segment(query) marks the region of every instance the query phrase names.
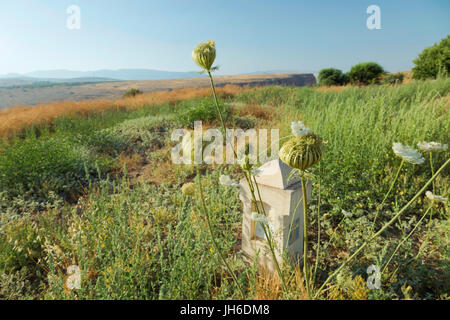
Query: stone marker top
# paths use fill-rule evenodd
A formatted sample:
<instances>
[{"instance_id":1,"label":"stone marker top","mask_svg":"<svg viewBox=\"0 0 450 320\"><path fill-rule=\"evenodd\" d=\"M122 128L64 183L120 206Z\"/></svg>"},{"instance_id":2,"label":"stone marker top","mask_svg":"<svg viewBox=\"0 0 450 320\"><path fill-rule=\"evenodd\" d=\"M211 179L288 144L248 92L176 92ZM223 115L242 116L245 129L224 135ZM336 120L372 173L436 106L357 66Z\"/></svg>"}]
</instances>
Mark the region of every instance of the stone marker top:
<instances>
[{"instance_id":1,"label":"stone marker top","mask_svg":"<svg viewBox=\"0 0 450 320\"><path fill-rule=\"evenodd\" d=\"M255 177L258 184L264 185L280 189L286 189L300 181L298 175L293 177L288 181L289 175L293 169L278 159L267 162L267 163L258 168L262 171L257 175Z\"/></svg>"}]
</instances>

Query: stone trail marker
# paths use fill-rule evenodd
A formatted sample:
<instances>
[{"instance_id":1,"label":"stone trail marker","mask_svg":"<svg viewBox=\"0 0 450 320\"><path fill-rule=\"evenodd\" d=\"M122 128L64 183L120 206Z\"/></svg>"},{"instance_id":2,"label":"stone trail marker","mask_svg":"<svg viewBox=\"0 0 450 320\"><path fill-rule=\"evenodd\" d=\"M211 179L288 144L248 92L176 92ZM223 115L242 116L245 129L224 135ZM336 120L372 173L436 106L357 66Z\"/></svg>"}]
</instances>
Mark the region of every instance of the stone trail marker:
<instances>
[{"instance_id":1,"label":"stone trail marker","mask_svg":"<svg viewBox=\"0 0 450 320\"><path fill-rule=\"evenodd\" d=\"M288 181L289 175L293 169L278 159L268 162L259 168L261 172L255 177L260 191L261 199L256 192L257 205L260 209L264 208L267 218L266 222L257 215L256 205L252 200L252 196L246 179L240 180L240 199L243 203L242 248L244 255L251 259L258 257L258 263L270 271L275 271L275 265L270 252L262 224L271 229L275 250L275 254L279 263L282 263L282 256L285 251L293 261L300 261L303 254L303 204L300 179L296 176ZM311 181L307 180L307 201L311 196Z\"/></svg>"}]
</instances>

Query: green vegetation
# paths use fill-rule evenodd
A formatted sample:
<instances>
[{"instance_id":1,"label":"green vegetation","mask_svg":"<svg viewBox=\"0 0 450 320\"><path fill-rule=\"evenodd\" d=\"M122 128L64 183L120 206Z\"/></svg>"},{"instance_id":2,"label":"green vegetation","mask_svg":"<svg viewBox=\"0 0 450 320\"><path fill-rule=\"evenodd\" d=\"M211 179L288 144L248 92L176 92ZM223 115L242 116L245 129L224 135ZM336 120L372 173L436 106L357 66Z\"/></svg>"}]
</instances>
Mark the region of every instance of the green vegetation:
<instances>
[{"instance_id":1,"label":"green vegetation","mask_svg":"<svg viewBox=\"0 0 450 320\"><path fill-rule=\"evenodd\" d=\"M344 84L345 78L344 80L344 75L341 70L333 68L328 68L320 70L319 75L318 74L319 85L331 86L332 85L340 85Z\"/></svg>"},{"instance_id":2,"label":"green vegetation","mask_svg":"<svg viewBox=\"0 0 450 320\"><path fill-rule=\"evenodd\" d=\"M134 96L144 93L140 90L135 88L130 88L130 89L126 91L123 95L124 98L131 97L136 97Z\"/></svg>"},{"instance_id":3,"label":"green vegetation","mask_svg":"<svg viewBox=\"0 0 450 320\"><path fill-rule=\"evenodd\" d=\"M278 281L263 281L254 264L243 259L238 244L241 222L241 207L237 189L218 184L219 176L226 174L237 180L244 176L238 165L202 166L200 178L204 197L183 195L181 186L195 177L192 166L175 166L170 161L172 128L192 127L193 120L201 120L218 127L213 98L184 101L176 105L145 106L140 109L109 111L88 117L63 117L43 129L33 128L11 140L0 142L0 299L240 299L238 285L243 288L246 298L298 299L307 297L302 286L294 280L286 281L283 291ZM432 176L429 162L418 165L406 163L398 170L401 160L392 152L392 142L400 142L415 148L419 141L450 142L450 117L448 110L449 78L428 82L419 81L399 86L372 86L322 92L313 88L265 87L237 94L227 100L223 112L227 126L251 118L251 127L278 128L283 142L290 134L290 123L300 119L329 143L320 164L313 167L313 195L309 205L309 266L317 266L317 276L311 284L314 290L373 234L371 227L379 210L373 232L386 225L416 194ZM448 274L449 203L430 202L422 193L393 224L367 245L358 257L343 268L325 292L318 292L318 299L448 299L448 280L441 275ZM237 277L236 283L223 264L211 238L201 205L202 198L205 202L217 243ZM382 267L381 290L370 290L366 288L367 267L373 264ZM433 192L448 198L450 194L449 169L448 165L436 178ZM75 264L81 269L81 288L73 291L66 287L67 268ZM434 172L449 159L448 151L432 153ZM268 105L274 107L271 120L261 118L260 108ZM296 270L284 265L282 275L290 275ZM318 245L316 239L319 224L322 233ZM388 192L399 171L393 190Z\"/></svg>"},{"instance_id":4,"label":"green vegetation","mask_svg":"<svg viewBox=\"0 0 450 320\"><path fill-rule=\"evenodd\" d=\"M374 62L366 62L362 63L352 66L349 72L350 79L350 83L359 85L363 84L365 85L378 83L381 75L385 73L384 69L378 64Z\"/></svg>"},{"instance_id":5,"label":"green vegetation","mask_svg":"<svg viewBox=\"0 0 450 320\"><path fill-rule=\"evenodd\" d=\"M393 85L400 84L403 82L404 78L404 74L402 73L391 73L387 74L383 77L382 78L380 82L382 84Z\"/></svg>"},{"instance_id":6,"label":"green vegetation","mask_svg":"<svg viewBox=\"0 0 450 320\"><path fill-rule=\"evenodd\" d=\"M412 69L414 79L427 79L431 78L433 79L439 76L448 76L450 73L450 34L446 38L442 39L440 43L424 49L414 61L413 61L416 66Z\"/></svg>"}]
</instances>

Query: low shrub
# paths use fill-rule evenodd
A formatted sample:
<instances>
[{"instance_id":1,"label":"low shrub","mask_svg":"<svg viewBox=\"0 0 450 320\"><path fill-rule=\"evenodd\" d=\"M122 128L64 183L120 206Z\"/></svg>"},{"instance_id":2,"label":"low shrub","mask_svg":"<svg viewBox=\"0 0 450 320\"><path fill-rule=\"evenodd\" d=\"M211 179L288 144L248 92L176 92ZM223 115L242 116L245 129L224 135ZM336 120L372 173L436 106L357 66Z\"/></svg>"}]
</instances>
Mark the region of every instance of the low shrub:
<instances>
[{"instance_id":1,"label":"low shrub","mask_svg":"<svg viewBox=\"0 0 450 320\"><path fill-rule=\"evenodd\" d=\"M188 101L180 103L177 107L177 110L179 114L178 123L183 126L189 127L193 127L194 121L202 121L207 122L212 121L217 119L217 113L216 108L212 99L200 99L198 100ZM225 118L224 120L227 121L230 115L229 106L222 105L223 110L222 113Z\"/></svg>"},{"instance_id":2,"label":"low shrub","mask_svg":"<svg viewBox=\"0 0 450 320\"><path fill-rule=\"evenodd\" d=\"M366 62L362 63L352 66L352 67L349 73L351 83L361 85L361 84L365 85L378 83L381 75L385 72L383 68L378 64L374 62Z\"/></svg>"},{"instance_id":3,"label":"low shrub","mask_svg":"<svg viewBox=\"0 0 450 320\"><path fill-rule=\"evenodd\" d=\"M0 154L0 190L3 195L0 199L0 208L12 206L10 202L22 200L28 203L34 203L37 209L44 207L57 199L74 200L76 195L88 184L91 175L97 176L97 163L88 148L67 139L60 139L52 138L46 140L28 139L2 150ZM100 163L98 168L103 167Z\"/></svg>"},{"instance_id":4,"label":"low shrub","mask_svg":"<svg viewBox=\"0 0 450 320\"><path fill-rule=\"evenodd\" d=\"M318 74L319 85L329 86L336 85L340 85L344 84L344 80L343 78L344 76L341 70L333 68L328 68L320 70L319 75Z\"/></svg>"},{"instance_id":5,"label":"low shrub","mask_svg":"<svg viewBox=\"0 0 450 320\"><path fill-rule=\"evenodd\" d=\"M97 132L91 142L96 150L116 156L122 152L131 153L138 153L142 154L149 150L162 148L167 142L170 137L169 132L175 125L173 121L174 117L149 116L145 117L127 120L111 128L105 129Z\"/></svg>"},{"instance_id":6,"label":"low shrub","mask_svg":"<svg viewBox=\"0 0 450 320\"><path fill-rule=\"evenodd\" d=\"M381 80L381 84L393 85L402 83L404 79L404 74L402 73L392 73L385 75Z\"/></svg>"},{"instance_id":7,"label":"low shrub","mask_svg":"<svg viewBox=\"0 0 450 320\"><path fill-rule=\"evenodd\" d=\"M144 93L140 90L135 88L131 88L123 94L124 99L125 98L130 97L136 97L134 96Z\"/></svg>"}]
</instances>

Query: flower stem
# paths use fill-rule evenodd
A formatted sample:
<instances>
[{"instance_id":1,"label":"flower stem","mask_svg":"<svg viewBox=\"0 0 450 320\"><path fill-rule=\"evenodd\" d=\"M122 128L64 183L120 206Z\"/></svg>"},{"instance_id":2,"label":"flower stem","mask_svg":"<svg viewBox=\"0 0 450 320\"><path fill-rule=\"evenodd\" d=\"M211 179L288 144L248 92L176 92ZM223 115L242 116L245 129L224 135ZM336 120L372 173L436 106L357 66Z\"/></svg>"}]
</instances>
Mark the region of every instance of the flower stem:
<instances>
[{"instance_id":1,"label":"flower stem","mask_svg":"<svg viewBox=\"0 0 450 320\"><path fill-rule=\"evenodd\" d=\"M217 96L216 92L213 78L210 71L208 69L208 74L210 81L211 86L213 93L213 94L215 101L216 110L219 116L223 131L225 131L222 133L226 134L226 130L223 117L221 112L220 107ZM234 148L233 149L234 151Z\"/></svg>"},{"instance_id":2,"label":"flower stem","mask_svg":"<svg viewBox=\"0 0 450 320\"><path fill-rule=\"evenodd\" d=\"M303 261L304 259L303 268L303 272L304 274L306 287L308 295L309 295L309 285L308 274L307 261L308 239L308 233L307 235L308 228L308 217L307 208L306 187L305 180L303 176L301 176L302 195L303 201Z\"/></svg>"},{"instance_id":3,"label":"flower stem","mask_svg":"<svg viewBox=\"0 0 450 320\"><path fill-rule=\"evenodd\" d=\"M429 232L431 226L432 218L434 211L434 197L431 203L431 211L429 219L428 230ZM432 153L430 150L430 166L432 175L434 175L434 169L433 164ZM435 181L433 181L432 186L433 191L433 195L436 195Z\"/></svg>"},{"instance_id":4,"label":"flower stem","mask_svg":"<svg viewBox=\"0 0 450 320\"><path fill-rule=\"evenodd\" d=\"M313 287L316 278L318 265L319 256L320 248L320 235L321 229L320 212L321 192L321 165L319 161L319 180L318 199L318 207L317 214L318 232L317 245L316 258L313 276Z\"/></svg>"},{"instance_id":5,"label":"flower stem","mask_svg":"<svg viewBox=\"0 0 450 320\"><path fill-rule=\"evenodd\" d=\"M424 219L428 213L430 211L431 207L427 209L425 213L417 223L416 225L408 235L399 243L394 251L385 265L381 271L381 275L384 272L390 262L393 258L396 253L401 246L413 233L421 223Z\"/></svg>"},{"instance_id":6,"label":"flower stem","mask_svg":"<svg viewBox=\"0 0 450 320\"><path fill-rule=\"evenodd\" d=\"M363 244L338 268L329 276L316 293L315 297L317 297L323 289L331 280L333 278L352 260L375 238L387 229L391 225L394 223L397 218L405 212L407 208L409 208L412 204L428 187L436 178L445 167L450 163L450 159L448 159L439 169L428 181L404 207L387 223L377 232L374 234Z\"/></svg>"},{"instance_id":7,"label":"flower stem","mask_svg":"<svg viewBox=\"0 0 450 320\"><path fill-rule=\"evenodd\" d=\"M372 224L372 230L374 230L376 221L380 210L387 199L395 184L399 176L401 170L404 164L404 160L402 159L401 163L398 169L395 177L391 184L391 185L382 202L378 207L376 213L374 220Z\"/></svg>"},{"instance_id":8,"label":"flower stem","mask_svg":"<svg viewBox=\"0 0 450 320\"><path fill-rule=\"evenodd\" d=\"M276 257L272 241L270 230L267 232L266 228L263 224L263 229L266 236L273 259L284 290L286 291L286 287L278 261ZM226 129L223 117L220 109L221 109L219 104L216 92L213 78L211 74L210 70L207 70L210 81L212 91L214 97L216 110L219 116L223 132L226 136ZM248 172L248 175L244 174L250 189L252 196L253 201L255 202L255 206L259 215L261 212L256 200L255 189L251 180L251 172ZM237 159L237 154L233 144L234 144L234 141L231 145L234 155ZM259 195L261 201L261 197L259 193L259 189L257 184L255 180L256 188ZM266 217L265 209L262 205L262 207L263 212Z\"/></svg>"},{"instance_id":9,"label":"flower stem","mask_svg":"<svg viewBox=\"0 0 450 320\"><path fill-rule=\"evenodd\" d=\"M281 269L277 260L273 243L273 237L270 228L266 228L266 227L263 223L263 230L265 234L273 260L282 285L284 291L286 292L287 288L285 284L284 278L282 274ZM262 200L258 185L256 181L256 179L253 175L254 182L258 195L259 199ZM263 205L261 205L264 216L268 217L267 216L265 209ZM253 196L255 201L256 201L254 189L254 186L252 189L252 194ZM255 203L255 207L257 208L259 214L261 214L258 207L257 203ZM247 175L251 175L250 171ZM251 181L251 178L248 179Z\"/></svg>"},{"instance_id":10,"label":"flower stem","mask_svg":"<svg viewBox=\"0 0 450 320\"><path fill-rule=\"evenodd\" d=\"M202 210L206 218L207 223L213 244L216 250L219 254L221 259L225 265L231 275L239 290L241 294L243 299L244 299L245 295L236 277L230 266L226 260L222 252L219 247L217 242L214 236L210 219L209 213L206 207L204 198L203 194L203 190L201 180L199 169L197 166L197 175L200 193L201 204L202 206Z\"/></svg>"}]
</instances>

